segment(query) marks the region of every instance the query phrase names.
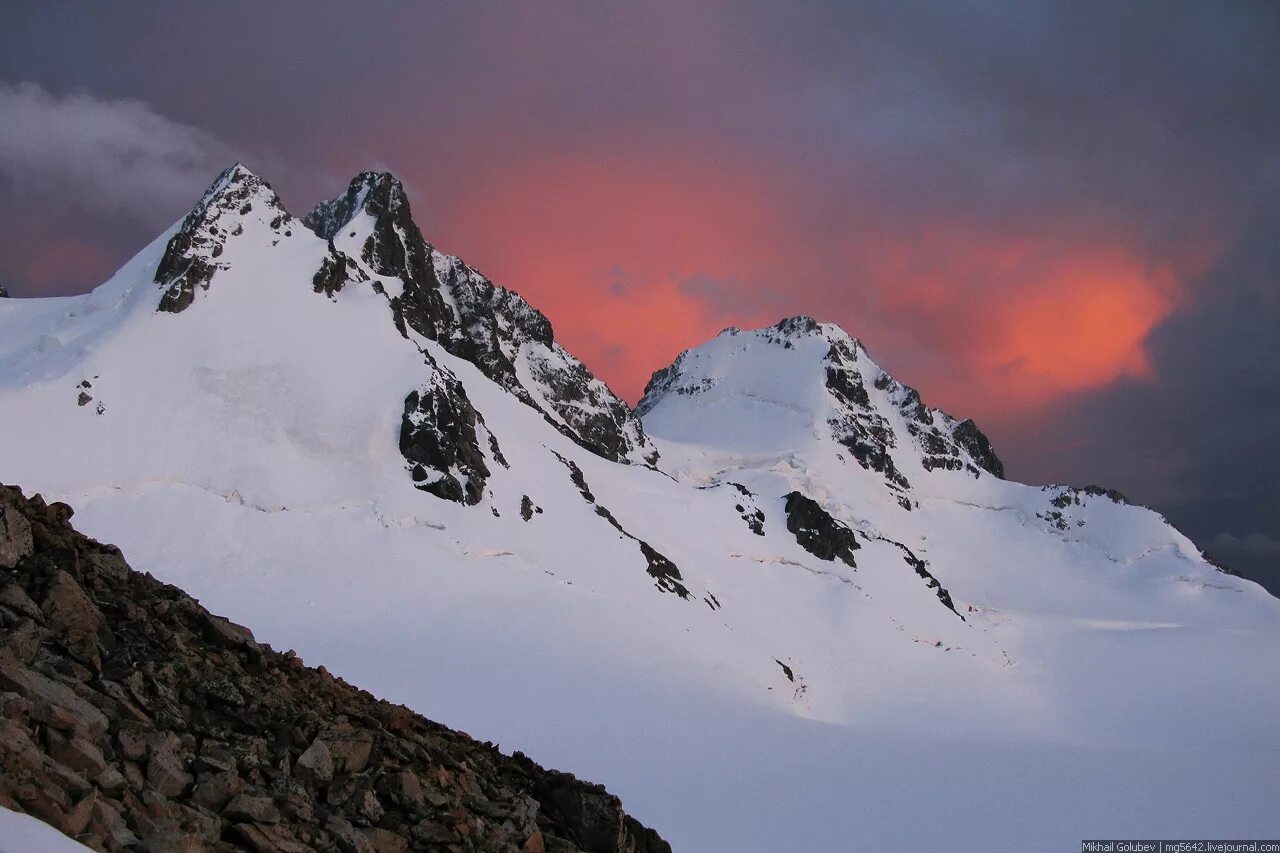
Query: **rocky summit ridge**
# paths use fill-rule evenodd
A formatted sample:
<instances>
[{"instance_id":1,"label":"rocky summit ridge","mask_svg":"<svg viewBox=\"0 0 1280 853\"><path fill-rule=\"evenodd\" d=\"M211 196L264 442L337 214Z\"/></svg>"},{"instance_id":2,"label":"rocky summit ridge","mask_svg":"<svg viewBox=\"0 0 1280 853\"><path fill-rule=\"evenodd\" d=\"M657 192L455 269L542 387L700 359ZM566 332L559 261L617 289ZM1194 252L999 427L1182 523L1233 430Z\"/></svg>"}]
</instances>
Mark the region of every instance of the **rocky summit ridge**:
<instances>
[{"instance_id":1,"label":"rocky summit ridge","mask_svg":"<svg viewBox=\"0 0 1280 853\"><path fill-rule=\"evenodd\" d=\"M117 548L88 539L70 527L71 508L0 485L0 806L35 816L95 850L399 853L406 850L661 853L671 847L628 815L605 789L541 767L518 752L511 756L362 691L289 653L276 652L245 628L211 613L179 589L132 570Z\"/></svg>"},{"instance_id":2,"label":"rocky summit ridge","mask_svg":"<svg viewBox=\"0 0 1280 853\"><path fill-rule=\"evenodd\" d=\"M402 183L391 173L366 171L353 178L344 194L319 204L297 224L268 184L239 162L220 174L173 235L154 277L165 292L157 310L178 313L192 306L198 290L208 290L216 273L229 265L223 257L227 242L243 237L247 225L267 230L273 248L304 228L328 242L328 250L312 277L315 291L332 297L350 283L368 282L388 299L395 328L405 337L437 342L449 352L474 364L489 378L538 412L554 427L593 452L611 460L654 463L657 453L625 403L555 340L550 321L520 296L499 286L459 259L438 252L421 234ZM452 407L466 420L467 401L460 398ZM444 492L463 494L465 489L445 488Z\"/></svg>"}]
</instances>

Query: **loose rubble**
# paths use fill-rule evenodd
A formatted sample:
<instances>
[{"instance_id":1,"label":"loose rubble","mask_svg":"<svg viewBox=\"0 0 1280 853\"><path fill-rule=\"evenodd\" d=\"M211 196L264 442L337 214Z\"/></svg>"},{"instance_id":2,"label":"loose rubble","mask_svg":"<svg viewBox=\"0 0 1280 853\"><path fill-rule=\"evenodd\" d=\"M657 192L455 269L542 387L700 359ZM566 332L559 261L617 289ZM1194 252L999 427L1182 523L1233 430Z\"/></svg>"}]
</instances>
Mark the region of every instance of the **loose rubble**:
<instances>
[{"instance_id":1,"label":"loose rubble","mask_svg":"<svg viewBox=\"0 0 1280 853\"><path fill-rule=\"evenodd\" d=\"M0 807L31 814L95 850L393 853L397 851L609 851L651 853L671 850L659 836L624 813L619 800L603 788L539 766L518 752L511 756L359 690L320 668L307 667L293 652L280 653L256 641L248 629L210 613L179 589L132 570L117 548L88 539L70 527L71 507L0 485Z\"/></svg>"}]
</instances>

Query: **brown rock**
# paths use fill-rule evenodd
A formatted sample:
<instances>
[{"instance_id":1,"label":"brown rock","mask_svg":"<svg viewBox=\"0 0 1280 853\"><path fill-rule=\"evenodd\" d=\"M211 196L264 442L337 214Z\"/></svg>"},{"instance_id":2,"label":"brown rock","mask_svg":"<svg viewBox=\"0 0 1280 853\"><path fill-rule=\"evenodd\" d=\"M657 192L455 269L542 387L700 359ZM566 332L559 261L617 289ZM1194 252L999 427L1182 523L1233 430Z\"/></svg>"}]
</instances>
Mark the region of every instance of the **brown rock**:
<instances>
[{"instance_id":1,"label":"brown rock","mask_svg":"<svg viewBox=\"0 0 1280 853\"><path fill-rule=\"evenodd\" d=\"M43 603L43 610L50 625L66 640L68 648L76 657L100 670L98 637L103 625L103 615L77 582L66 571L58 571L47 591Z\"/></svg>"},{"instance_id":2,"label":"brown rock","mask_svg":"<svg viewBox=\"0 0 1280 853\"><path fill-rule=\"evenodd\" d=\"M75 837L80 835L86 831L90 822L94 808L102 797L97 790L91 792L80 800L59 826L60 831L69 836Z\"/></svg>"},{"instance_id":3,"label":"brown rock","mask_svg":"<svg viewBox=\"0 0 1280 853\"><path fill-rule=\"evenodd\" d=\"M533 832L524 843L521 848L521 853L545 853L545 843L540 829L535 828Z\"/></svg>"},{"instance_id":4,"label":"brown rock","mask_svg":"<svg viewBox=\"0 0 1280 853\"><path fill-rule=\"evenodd\" d=\"M13 569L19 561L32 553L34 545L30 524L15 506L7 504L0 506L0 568Z\"/></svg>"},{"instance_id":5,"label":"brown rock","mask_svg":"<svg viewBox=\"0 0 1280 853\"><path fill-rule=\"evenodd\" d=\"M229 772L234 774L237 769L237 763L234 752L228 744L219 741L207 740L202 744L198 757L192 766L198 770L216 772Z\"/></svg>"},{"instance_id":6,"label":"brown rock","mask_svg":"<svg viewBox=\"0 0 1280 853\"><path fill-rule=\"evenodd\" d=\"M314 853L314 848L292 837L281 826L256 826L252 824L244 823L233 826L233 834L257 853Z\"/></svg>"},{"instance_id":7,"label":"brown rock","mask_svg":"<svg viewBox=\"0 0 1280 853\"><path fill-rule=\"evenodd\" d=\"M256 650L260 648L249 629L222 617L203 612L205 631L206 636L213 642L221 646L229 648L242 648Z\"/></svg>"},{"instance_id":8,"label":"brown rock","mask_svg":"<svg viewBox=\"0 0 1280 853\"><path fill-rule=\"evenodd\" d=\"M218 813L235 797L245 790L245 782L233 772L202 773L199 777L191 795L192 802Z\"/></svg>"},{"instance_id":9,"label":"brown rock","mask_svg":"<svg viewBox=\"0 0 1280 853\"><path fill-rule=\"evenodd\" d=\"M72 736L51 751L52 757L58 762L91 778L97 776L107 768L107 764L102 752L98 747L79 736Z\"/></svg>"},{"instance_id":10,"label":"brown rock","mask_svg":"<svg viewBox=\"0 0 1280 853\"><path fill-rule=\"evenodd\" d=\"M56 789L45 788L32 784L26 784L18 787L15 793L15 798L23 811L36 817L52 826L61 826L66 819L68 804L64 794Z\"/></svg>"},{"instance_id":11,"label":"brown rock","mask_svg":"<svg viewBox=\"0 0 1280 853\"><path fill-rule=\"evenodd\" d=\"M35 704L43 702L53 705L59 705L71 712L76 718L76 728L95 738L108 730L108 720L102 712L79 696L67 686L26 668L14 661L0 657L0 690L9 690L23 696Z\"/></svg>"},{"instance_id":12,"label":"brown rock","mask_svg":"<svg viewBox=\"0 0 1280 853\"><path fill-rule=\"evenodd\" d=\"M494 749L354 688L255 641L248 630L212 615L180 591L127 569L117 550L80 537L65 522L70 512L0 486L0 510L15 506L30 523L36 559L22 558L20 571L0 571L0 805L28 812L71 832L95 850L260 850L275 853L399 853L413 849L545 850L570 853L593 847L624 853L667 853L657 836L632 821L605 790L541 768L523 756L505 757ZM21 526L4 511L5 530Z\"/></svg>"},{"instance_id":13,"label":"brown rock","mask_svg":"<svg viewBox=\"0 0 1280 853\"><path fill-rule=\"evenodd\" d=\"M123 774L118 770L109 766L93 780L95 784L108 797L117 797L128 787L128 783Z\"/></svg>"},{"instance_id":14,"label":"brown rock","mask_svg":"<svg viewBox=\"0 0 1280 853\"><path fill-rule=\"evenodd\" d=\"M337 815L332 815L326 825L326 829L332 834L339 850L343 853L376 853L375 849L370 841L348 821Z\"/></svg>"},{"instance_id":15,"label":"brown rock","mask_svg":"<svg viewBox=\"0 0 1280 853\"><path fill-rule=\"evenodd\" d=\"M26 665L30 665L40 647L41 640L39 630L33 620L27 619L0 641L0 647L9 650L15 659Z\"/></svg>"},{"instance_id":16,"label":"brown rock","mask_svg":"<svg viewBox=\"0 0 1280 853\"><path fill-rule=\"evenodd\" d=\"M172 798L178 796L192 784L194 778L185 771L183 762L177 752L178 745L175 738L166 738L152 745L150 757L147 764L146 776L147 786L163 796Z\"/></svg>"},{"instance_id":17,"label":"brown rock","mask_svg":"<svg viewBox=\"0 0 1280 853\"><path fill-rule=\"evenodd\" d=\"M117 734L116 740L121 752L122 757L130 761L141 761L147 754L147 743L145 735L141 732L134 729L121 728Z\"/></svg>"},{"instance_id":18,"label":"brown rock","mask_svg":"<svg viewBox=\"0 0 1280 853\"><path fill-rule=\"evenodd\" d=\"M317 738L301 755L296 762L294 772L303 782L312 782L327 783L333 779L335 768L335 763L329 748L325 741Z\"/></svg>"},{"instance_id":19,"label":"brown rock","mask_svg":"<svg viewBox=\"0 0 1280 853\"><path fill-rule=\"evenodd\" d=\"M366 767L372 751L373 737L369 732L355 728L351 724L343 722L324 731L319 737L326 745L332 757L337 772L358 773Z\"/></svg>"},{"instance_id":20,"label":"brown rock","mask_svg":"<svg viewBox=\"0 0 1280 853\"><path fill-rule=\"evenodd\" d=\"M3 757L0 771L17 775L24 781L30 780L40 783L43 789L65 809L71 805L68 796L79 796L88 792L90 785L82 775L56 761L44 753L32 739L26 727L12 720L0 719L0 753Z\"/></svg>"},{"instance_id":21,"label":"brown rock","mask_svg":"<svg viewBox=\"0 0 1280 853\"><path fill-rule=\"evenodd\" d=\"M39 608L35 603L18 583L6 583L0 586L0 604L31 619L42 622L44 617Z\"/></svg>"},{"instance_id":22,"label":"brown rock","mask_svg":"<svg viewBox=\"0 0 1280 853\"><path fill-rule=\"evenodd\" d=\"M94 804L88 830L90 837L102 840L102 846L112 850L116 850L133 847L138 841L136 835L130 830L116 806L104 800L99 800Z\"/></svg>"},{"instance_id":23,"label":"brown rock","mask_svg":"<svg viewBox=\"0 0 1280 853\"><path fill-rule=\"evenodd\" d=\"M136 763L132 761L126 761L123 765L123 774L130 789L135 792L141 792L145 785L145 776L140 766Z\"/></svg>"},{"instance_id":24,"label":"brown rock","mask_svg":"<svg viewBox=\"0 0 1280 853\"><path fill-rule=\"evenodd\" d=\"M403 836L382 828L376 828L364 831L365 837L376 853L407 853L409 846L408 840Z\"/></svg>"},{"instance_id":25,"label":"brown rock","mask_svg":"<svg viewBox=\"0 0 1280 853\"><path fill-rule=\"evenodd\" d=\"M259 824L272 824L280 822L280 814L270 797L258 797L241 794L234 797L222 811L222 816L226 819L237 823L248 822Z\"/></svg>"},{"instance_id":26,"label":"brown rock","mask_svg":"<svg viewBox=\"0 0 1280 853\"><path fill-rule=\"evenodd\" d=\"M376 824L384 816L385 811L374 792L370 788L366 788L357 795L352 804L360 817L370 825Z\"/></svg>"},{"instance_id":27,"label":"brown rock","mask_svg":"<svg viewBox=\"0 0 1280 853\"><path fill-rule=\"evenodd\" d=\"M418 777L412 770L405 769L396 774L394 789L396 795L402 804L412 808L422 808L424 801L424 795L421 783Z\"/></svg>"},{"instance_id":28,"label":"brown rock","mask_svg":"<svg viewBox=\"0 0 1280 853\"><path fill-rule=\"evenodd\" d=\"M59 705L52 705L41 701L33 707L31 714L33 720L43 723L53 729L64 732L74 731L77 718L72 712Z\"/></svg>"}]
</instances>

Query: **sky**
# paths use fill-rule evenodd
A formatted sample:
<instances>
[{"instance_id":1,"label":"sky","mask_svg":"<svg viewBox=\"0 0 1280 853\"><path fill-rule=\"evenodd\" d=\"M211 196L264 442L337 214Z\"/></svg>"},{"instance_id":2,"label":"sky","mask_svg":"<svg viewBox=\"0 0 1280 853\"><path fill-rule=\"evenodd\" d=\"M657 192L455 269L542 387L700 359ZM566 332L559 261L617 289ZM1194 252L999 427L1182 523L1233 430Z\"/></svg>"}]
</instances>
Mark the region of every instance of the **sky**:
<instances>
[{"instance_id":1,"label":"sky","mask_svg":"<svg viewBox=\"0 0 1280 853\"><path fill-rule=\"evenodd\" d=\"M187 210L222 167L243 159L300 215L365 168L390 169L403 179L426 238L525 296L551 318L559 339L632 403L652 372L730 324L749 328L801 313L839 324L861 339L878 362L932 404L980 423L1016 480L1107 485L1159 510L1217 559L1280 591L1280 50L1280 4L1242 2L721 2L298 3L0 4L0 283L18 297L86 292Z\"/></svg>"}]
</instances>

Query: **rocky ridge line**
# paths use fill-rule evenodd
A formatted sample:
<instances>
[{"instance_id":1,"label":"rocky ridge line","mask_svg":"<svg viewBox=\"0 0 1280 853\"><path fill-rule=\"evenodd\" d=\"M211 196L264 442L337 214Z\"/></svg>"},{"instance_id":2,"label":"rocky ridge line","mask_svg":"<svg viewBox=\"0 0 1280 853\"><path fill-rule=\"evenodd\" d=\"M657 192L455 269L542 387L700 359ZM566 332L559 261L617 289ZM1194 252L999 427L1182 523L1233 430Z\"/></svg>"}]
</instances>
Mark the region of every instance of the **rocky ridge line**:
<instances>
[{"instance_id":1,"label":"rocky ridge line","mask_svg":"<svg viewBox=\"0 0 1280 853\"><path fill-rule=\"evenodd\" d=\"M363 172L354 178L343 195L321 203L303 218L303 224L331 243L344 234L357 237L366 223L356 224L363 214L371 228L359 251L360 259L374 274L402 279L404 291L390 298L395 324L402 334L414 332L477 366L488 378L543 415L557 429L588 450L613 461L656 461L656 453L632 411L579 361L556 342L550 321L519 294L497 285L460 259L438 252L423 236L413 217L410 203L400 181L387 172ZM522 357L528 365L530 388L516 367Z\"/></svg>"},{"instance_id":2,"label":"rocky ridge line","mask_svg":"<svg viewBox=\"0 0 1280 853\"><path fill-rule=\"evenodd\" d=\"M628 815L605 789L541 767L519 753L511 755L365 693L296 657L257 642L249 630L210 613L179 589L132 570L114 546L99 544L70 528L71 507L0 485L0 806L33 815L96 850L394 853L410 850L469 851L617 851L621 853L666 853L671 847Z\"/></svg>"}]
</instances>

